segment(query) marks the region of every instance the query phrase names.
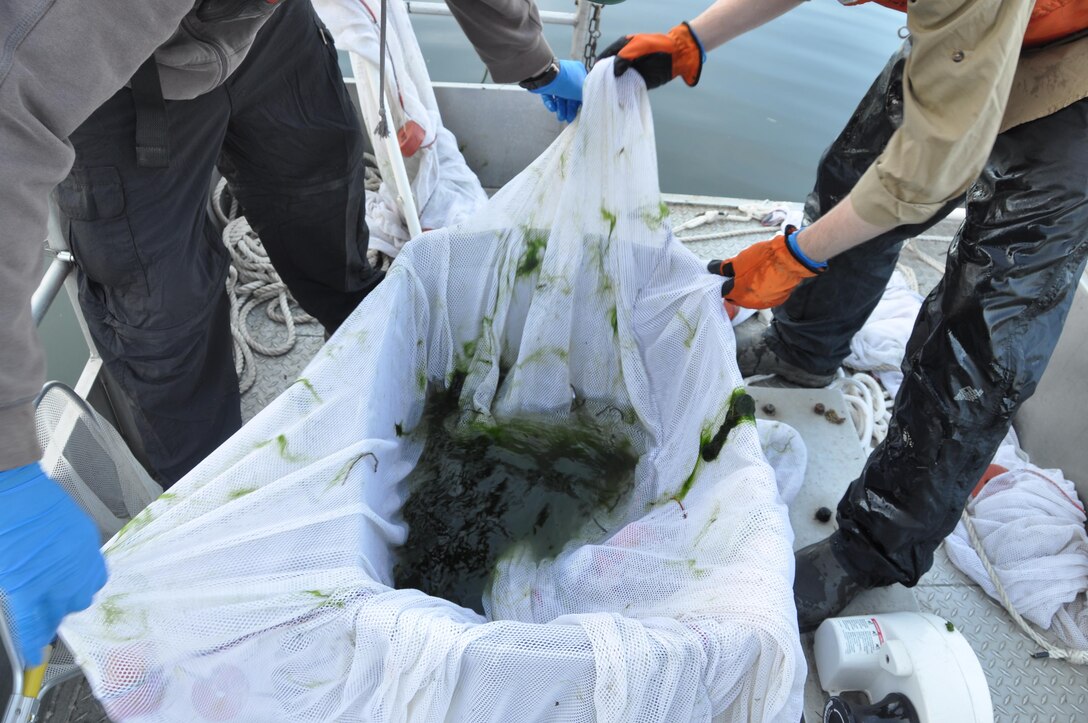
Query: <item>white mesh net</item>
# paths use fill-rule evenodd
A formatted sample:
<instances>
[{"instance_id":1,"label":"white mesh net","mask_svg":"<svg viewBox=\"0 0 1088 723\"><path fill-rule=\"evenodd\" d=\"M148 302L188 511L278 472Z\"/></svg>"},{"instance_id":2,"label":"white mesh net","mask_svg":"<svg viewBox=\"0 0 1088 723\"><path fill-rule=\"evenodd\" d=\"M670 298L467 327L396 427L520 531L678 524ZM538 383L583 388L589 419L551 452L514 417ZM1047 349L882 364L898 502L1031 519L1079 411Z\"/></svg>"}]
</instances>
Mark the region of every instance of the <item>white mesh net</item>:
<instances>
[{"instance_id":1,"label":"white mesh net","mask_svg":"<svg viewBox=\"0 0 1088 723\"><path fill-rule=\"evenodd\" d=\"M468 223L420 237L405 247L385 280L326 345L294 385L111 541L106 550L112 578L92 609L68 620L62 632L114 719L149 721L734 721L799 719L804 671L792 600L792 533L746 403L717 283L671 236L659 194L650 110L643 84L634 72L616 80L607 61L590 75L582 117ZM544 413L561 425L586 400L631 423L641 454L630 498L586 528L550 560L510 554L497 565L486 600L487 617L416 590L391 588L397 549L406 539L404 479L420 457L424 443L415 435L428 393L450 384L459 371L465 375L461 405L501 425L514 415Z\"/></svg>"}]
</instances>

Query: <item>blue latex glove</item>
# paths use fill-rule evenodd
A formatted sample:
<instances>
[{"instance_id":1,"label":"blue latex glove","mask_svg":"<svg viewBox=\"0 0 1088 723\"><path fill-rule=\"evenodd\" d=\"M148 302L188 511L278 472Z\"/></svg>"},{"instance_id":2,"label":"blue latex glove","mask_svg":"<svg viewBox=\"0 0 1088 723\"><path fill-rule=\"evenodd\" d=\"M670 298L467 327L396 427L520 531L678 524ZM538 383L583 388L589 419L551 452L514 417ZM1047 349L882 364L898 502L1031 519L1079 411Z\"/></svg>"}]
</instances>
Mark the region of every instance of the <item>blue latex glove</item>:
<instances>
[{"instance_id":1,"label":"blue latex glove","mask_svg":"<svg viewBox=\"0 0 1088 723\"><path fill-rule=\"evenodd\" d=\"M100 540L97 528L68 495L35 463L0 473L0 586L9 618L13 623L17 644L27 665L40 665L43 647L52 642L63 616L89 607L96 592L106 583L106 568L99 548Z\"/></svg>"},{"instance_id":2,"label":"blue latex glove","mask_svg":"<svg viewBox=\"0 0 1088 723\"><path fill-rule=\"evenodd\" d=\"M557 96L545 95L542 98L543 103L548 110L556 114L557 118L562 122L572 122L577 116L578 111L581 105L580 101L571 100Z\"/></svg>"},{"instance_id":3,"label":"blue latex glove","mask_svg":"<svg viewBox=\"0 0 1088 723\"><path fill-rule=\"evenodd\" d=\"M530 91L542 96L543 103L548 110L555 113L560 121L565 122L573 121L576 116L582 101L582 88L587 75L586 68L582 62L573 60L561 60L559 72L554 80L543 87Z\"/></svg>"}]
</instances>

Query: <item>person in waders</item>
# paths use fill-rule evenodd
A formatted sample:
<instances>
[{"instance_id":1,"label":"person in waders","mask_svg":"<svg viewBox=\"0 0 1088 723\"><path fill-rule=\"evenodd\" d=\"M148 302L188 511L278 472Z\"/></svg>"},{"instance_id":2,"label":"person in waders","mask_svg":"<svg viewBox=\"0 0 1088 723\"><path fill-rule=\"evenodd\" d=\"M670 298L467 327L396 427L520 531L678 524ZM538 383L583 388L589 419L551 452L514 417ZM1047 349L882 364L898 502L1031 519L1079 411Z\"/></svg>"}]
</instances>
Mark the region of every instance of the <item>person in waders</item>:
<instances>
[{"instance_id":1,"label":"person in waders","mask_svg":"<svg viewBox=\"0 0 1088 723\"><path fill-rule=\"evenodd\" d=\"M367 263L362 132L341 78L333 41L307 0L118 0L90 4L76 0L6 0L0 4L0 489L0 603L12 623L24 661L34 665L65 615L87 607L106 579L96 528L67 494L41 471L32 402L44 382L44 362L29 301L39 279L49 195L53 190L78 270L81 305L104 365L136 420L144 459L161 482L168 487L240 427L240 412L224 282L229 261L207 212L212 169L219 168L295 299L331 333L383 277ZM543 37L538 9L528 0L447 0L455 17L498 83L520 82L563 120L573 119L581 99L582 63L558 60Z\"/></svg>"},{"instance_id":2,"label":"person in waders","mask_svg":"<svg viewBox=\"0 0 1088 723\"><path fill-rule=\"evenodd\" d=\"M747 308L774 308L771 326L738 328L738 359L743 375L775 374L799 386L826 387L849 352L849 342L875 307L893 271L904 240L925 232L960 204L967 215L951 246L943 279L925 301L906 350L903 384L896 398L887 439L876 449L837 507L838 528L830 537L797 552L794 592L802 632L839 612L860 590L897 583L913 586L932 565L934 549L954 529L969 493L985 471L1021 404L1033 393L1056 344L1088 256L1088 0L874 0L904 13L910 36L878 76L842 132L822 156L805 209L805 225L749 247L734 258L710 263L710 271L724 276L723 297ZM680 75L689 86L697 84L708 51L800 5L798 0L719 0L696 18L663 34L626 35L607 49L618 75L634 68L652 89ZM851 33L849 11L842 12L843 33Z\"/></svg>"}]
</instances>

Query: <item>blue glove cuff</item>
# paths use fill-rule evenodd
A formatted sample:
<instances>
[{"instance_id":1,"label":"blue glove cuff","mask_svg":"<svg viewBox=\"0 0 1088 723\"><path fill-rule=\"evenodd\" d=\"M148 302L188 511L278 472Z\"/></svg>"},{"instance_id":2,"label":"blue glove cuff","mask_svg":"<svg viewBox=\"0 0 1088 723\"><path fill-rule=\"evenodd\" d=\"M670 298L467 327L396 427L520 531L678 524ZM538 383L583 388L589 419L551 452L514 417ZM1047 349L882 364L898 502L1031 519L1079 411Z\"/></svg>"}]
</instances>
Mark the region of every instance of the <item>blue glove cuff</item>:
<instances>
[{"instance_id":1,"label":"blue glove cuff","mask_svg":"<svg viewBox=\"0 0 1088 723\"><path fill-rule=\"evenodd\" d=\"M813 271L821 271L828 268L828 263L815 261L808 257L800 248L797 241L797 237L802 229L798 229L786 236L786 243L791 253L803 264Z\"/></svg>"},{"instance_id":2,"label":"blue glove cuff","mask_svg":"<svg viewBox=\"0 0 1088 723\"><path fill-rule=\"evenodd\" d=\"M38 461L26 465L5 471L0 471L0 493L12 489L43 475L44 473Z\"/></svg>"},{"instance_id":3,"label":"blue glove cuff","mask_svg":"<svg viewBox=\"0 0 1088 723\"><path fill-rule=\"evenodd\" d=\"M587 72L583 63L579 61L564 59L559 62L560 68L556 78L546 85L530 91L542 95L553 95L570 100L581 102L582 98L582 87L585 81Z\"/></svg>"},{"instance_id":4,"label":"blue glove cuff","mask_svg":"<svg viewBox=\"0 0 1088 723\"><path fill-rule=\"evenodd\" d=\"M686 26L699 49L701 54L701 63L705 63L707 59L707 54L704 46L699 37L690 24L685 21L684 24Z\"/></svg>"}]
</instances>

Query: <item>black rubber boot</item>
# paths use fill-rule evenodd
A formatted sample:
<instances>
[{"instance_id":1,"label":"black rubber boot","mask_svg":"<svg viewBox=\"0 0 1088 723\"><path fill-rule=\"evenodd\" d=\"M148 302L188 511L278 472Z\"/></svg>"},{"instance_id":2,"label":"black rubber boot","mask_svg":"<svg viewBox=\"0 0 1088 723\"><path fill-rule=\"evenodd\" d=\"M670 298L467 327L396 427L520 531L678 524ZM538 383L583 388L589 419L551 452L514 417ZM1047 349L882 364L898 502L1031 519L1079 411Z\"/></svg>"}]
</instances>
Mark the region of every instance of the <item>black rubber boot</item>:
<instances>
[{"instance_id":1,"label":"black rubber boot","mask_svg":"<svg viewBox=\"0 0 1088 723\"><path fill-rule=\"evenodd\" d=\"M836 616L859 592L866 589L851 577L832 552L832 543L830 537L803 548L795 553L796 565L794 587L794 594L800 633L813 632L825 618Z\"/></svg>"},{"instance_id":2,"label":"black rubber boot","mask_svg":"<svg viewBox=\"0 0 1088 723\"><path fill-rule=\"evenodd\" d=\"M742 376L746 378L757 375L775 375L794 385L809 388L822 388L827 386L835 379L835 374L813 374L780 358L769 346L766 339L768 331L767 325L759 320L758 315L738 326L734 330L737 342L737 353L738 365Z\"/></svg>"}]
</instances>

